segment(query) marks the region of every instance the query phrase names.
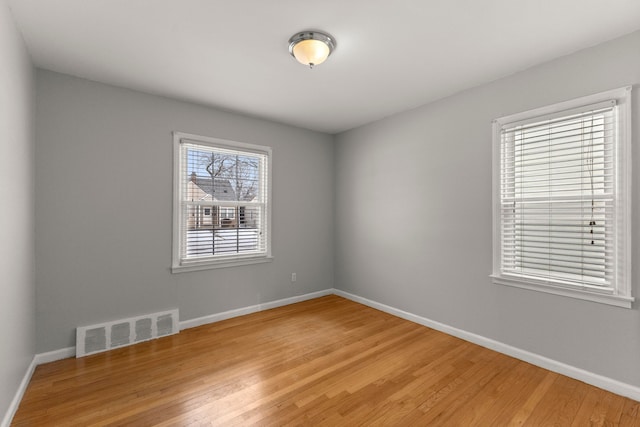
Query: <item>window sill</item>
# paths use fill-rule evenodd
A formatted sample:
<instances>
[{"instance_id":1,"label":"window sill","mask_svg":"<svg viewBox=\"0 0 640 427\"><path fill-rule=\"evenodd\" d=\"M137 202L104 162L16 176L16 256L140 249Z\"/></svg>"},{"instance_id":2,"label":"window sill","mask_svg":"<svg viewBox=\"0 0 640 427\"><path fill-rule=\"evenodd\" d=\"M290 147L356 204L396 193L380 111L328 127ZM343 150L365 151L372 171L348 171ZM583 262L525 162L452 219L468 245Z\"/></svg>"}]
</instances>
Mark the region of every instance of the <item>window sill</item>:
<instances>
[{"instance_id":1,"label":"window sill","mask_svg":"<svg viewBox=\"0 0 640 427\"><path fill-rule=\"evenodd\" d=\"M619 295L615 295L611 293L601 292L584 289L578 289L569 287L555 286L553 284L541 283L533 280L529 280L521 278L515 278L496 275L491 275L494 284L509 286L573 298L625 308L631 308L634 298Z\"/></svg>"},{"instance_id":2,"label":"window sill","mask_svg":"<svg viewBox=\"0 0 640 427\"><path fill-rule=\"evenodd\" d=\"M233 267L272 262L273 258L272 256L260 256L262 257L232 259L197 261L186 263L181 265L177 265L172 266L171 271L173 274L193 271L197 271L213 269Z\"/></svg>"}]
</instances>

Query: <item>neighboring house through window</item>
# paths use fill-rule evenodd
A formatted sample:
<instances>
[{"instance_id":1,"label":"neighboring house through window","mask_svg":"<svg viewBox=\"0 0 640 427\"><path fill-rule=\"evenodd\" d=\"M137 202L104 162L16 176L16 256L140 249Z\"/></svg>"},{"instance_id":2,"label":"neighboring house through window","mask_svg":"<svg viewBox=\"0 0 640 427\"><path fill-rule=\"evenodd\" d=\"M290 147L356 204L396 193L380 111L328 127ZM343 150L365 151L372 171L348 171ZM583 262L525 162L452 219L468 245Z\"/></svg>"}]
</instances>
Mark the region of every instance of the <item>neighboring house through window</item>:
<instances>
[{"instance_id":1,"label":"neighboring house through window","mask_svg":"<svg viewBox=\"0 0 640 427\"><path fill-rule=\"evenodd\" d=\"M267 147L175 132L174 137L174 206L173 257L172 272L194 270L269 261L271 257L270 242L270 174L271 149Z\"/></svg>"},{"instance_id":2,"label":"neighboring house through window","mask_svg":"<svg viewBox=\"0 0 640 427\"><path fill-rule=\"evenodd\" d=\"M494 123L494 264L492 277L496 283L514 286L627 307L631 307L630 269L631 265L630 204L631 151L630 146L631 112L631 87L598 94L498 119Z\"/></svg>"}]
</instances>

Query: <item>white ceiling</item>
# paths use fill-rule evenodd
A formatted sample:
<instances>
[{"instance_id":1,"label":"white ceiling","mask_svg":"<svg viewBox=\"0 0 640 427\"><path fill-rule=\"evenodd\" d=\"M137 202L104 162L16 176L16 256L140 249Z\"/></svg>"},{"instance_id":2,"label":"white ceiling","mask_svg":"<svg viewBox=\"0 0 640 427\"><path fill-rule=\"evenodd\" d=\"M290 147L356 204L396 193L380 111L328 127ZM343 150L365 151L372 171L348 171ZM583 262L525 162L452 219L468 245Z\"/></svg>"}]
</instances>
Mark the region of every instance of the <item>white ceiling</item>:
<instances>
[{"instance_id":1,"label":"white ceiling","mask_svg":"<svg viewBox=\"0 0 640 427\"><path fill-rule=\"evenodd\" d=\"M337 133L406 110L555 58L640 29L640 0L324 0L315 2L291 0L7 0L36 66L98 81L247 114L318 131ZM336 38L338 47L326 62L310 71L288 55L287 41L295 32L308 29L324 30Z\"/></svg>"}]
</instances>

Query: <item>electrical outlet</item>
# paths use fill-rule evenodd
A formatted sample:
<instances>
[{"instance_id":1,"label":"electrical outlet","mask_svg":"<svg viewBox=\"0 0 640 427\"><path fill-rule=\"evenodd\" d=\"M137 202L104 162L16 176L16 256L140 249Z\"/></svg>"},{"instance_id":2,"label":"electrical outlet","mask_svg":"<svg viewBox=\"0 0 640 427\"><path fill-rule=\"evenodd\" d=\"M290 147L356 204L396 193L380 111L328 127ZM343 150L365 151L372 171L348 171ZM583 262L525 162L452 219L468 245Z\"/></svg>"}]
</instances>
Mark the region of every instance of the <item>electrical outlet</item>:
<instances>
[{"instance_id":1,"label":"electrical outlet","mask_svg":"<svg viewBox=\"0 0 640 427\"><path fill-rule=\"evenodd\" d=\"M296 282L297 278L297 277L296 273L292 273L291 276L291 282Z\"/></svg>"}]
</instances>

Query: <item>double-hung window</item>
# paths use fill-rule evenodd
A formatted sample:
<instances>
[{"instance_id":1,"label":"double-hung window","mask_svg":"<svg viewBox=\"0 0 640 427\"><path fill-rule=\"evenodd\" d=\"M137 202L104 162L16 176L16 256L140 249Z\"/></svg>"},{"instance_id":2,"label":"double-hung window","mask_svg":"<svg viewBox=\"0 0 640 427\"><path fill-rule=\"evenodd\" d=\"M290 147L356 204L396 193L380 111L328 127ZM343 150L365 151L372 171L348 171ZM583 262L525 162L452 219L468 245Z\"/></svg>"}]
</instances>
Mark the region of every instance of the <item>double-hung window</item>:
<instances>
[{"instance_id":1,"label":"double-hung window","mask_svg":"<svg viewBox=\"0 0 640 427\"><path fill-rule=\"evenodd\" d=\"M494 282L626 307L630 307L633 300L630 287L631 247L630 223L631 111L631 87L598 94L494 120L494 262L492 275Z\"/></svg>"},{"instance_id":2,"label":"double-hung window","mask_svg":"<svg viewBox=\"0 0 640 427\"><path fill-rule=\"evenodd\" d=\"M172 271L176 272L266 262L271 259L270 236L271 201L270 186L271 148L267 147L176 132L174 136L174 203L173 256Z\"/></svg>"}]
</instances>

